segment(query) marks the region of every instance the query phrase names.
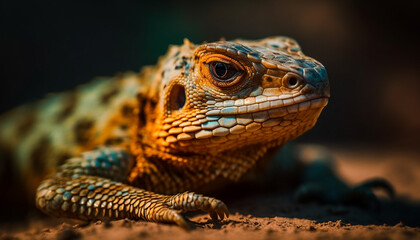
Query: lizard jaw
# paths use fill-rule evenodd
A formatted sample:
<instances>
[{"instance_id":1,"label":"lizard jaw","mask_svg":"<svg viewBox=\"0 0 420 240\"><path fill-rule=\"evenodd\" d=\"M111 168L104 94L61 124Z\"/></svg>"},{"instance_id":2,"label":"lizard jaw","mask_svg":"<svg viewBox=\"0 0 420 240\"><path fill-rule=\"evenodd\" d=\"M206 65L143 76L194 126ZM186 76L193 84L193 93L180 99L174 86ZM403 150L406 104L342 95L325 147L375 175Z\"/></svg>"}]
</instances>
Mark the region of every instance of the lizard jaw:
<instances>
[{"instance_id":1,"label":"lizard jaw","mask_svg":"<svg viewBox=\"0 0 420 240\"><path fill-rule=\"evenodd\" d=\"M269 115L276 114L281 110L285 113L283 116L289 113L306 110L310 108L322 108L327 106L329 95L321 96L314 94L312 95L298 95L293 97L292 95L278 95L266 96L262 95L255 97L248 97L244 99L234 100L229 100L222 102L207 101L209 111L205 113L208 116L234 115L239 114L256 113L260 113L267 110Z\"/></svg>"},{"instance_id":2,"label":"lizard jaw","mask_svg":"<svg viewBox=\"0 0 420 240\"><path fill-rule=\"evenodd\" d=\"M187 151L202 154L207 152L214 154L227 150L232 150L254 144L266 142L276 143L273 145L281 145L289 140L299 136L314 126L322 110L328 104L328 96L321 97L313 95L303 97L300 95L292 98L278 99L270 99L265 101L237 107L237 113L232 113L222 109L228 109L233 107L228 106L218 110L218 114L214 111L208 111L196 124L183 127L177 132L169 130L164 132L162 141L166 146L179 152ZM245 107L246 112L240 112L241 107ZM263 106L269 106L266 110ZM181 127L175 126L177 130Z\"/></svg>"}]
</instances>

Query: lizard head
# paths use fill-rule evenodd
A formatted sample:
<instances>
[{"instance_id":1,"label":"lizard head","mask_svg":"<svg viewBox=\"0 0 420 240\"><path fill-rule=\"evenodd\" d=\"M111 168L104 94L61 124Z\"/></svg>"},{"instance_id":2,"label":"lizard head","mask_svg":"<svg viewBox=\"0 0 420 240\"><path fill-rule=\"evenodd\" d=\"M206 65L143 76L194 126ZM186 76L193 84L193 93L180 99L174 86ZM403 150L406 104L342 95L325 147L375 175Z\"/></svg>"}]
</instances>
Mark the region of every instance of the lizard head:
<instances>
[{"instance_id":1,"label":"lizard head","mask_svg":"<svg viewBox=\"0 0 420 240\"><path fill-rule=\"evenodd\" d=\"M286 37L273 37L255 41L240 40L215 42L195 45L186 40L183 46L171 47L168 54L160 60L159 67L160 74L155 74L160 80L153 80L157 101L154 117L147 121L147 127L158 147L168 152L208 154L212 155L228 150L233 150L259 144L277 146L297 137L313 127L322 110L326 106L329 96L329 84L324 66L314 59L304 55L295 41Z\"/></svg>"}]
</instances>

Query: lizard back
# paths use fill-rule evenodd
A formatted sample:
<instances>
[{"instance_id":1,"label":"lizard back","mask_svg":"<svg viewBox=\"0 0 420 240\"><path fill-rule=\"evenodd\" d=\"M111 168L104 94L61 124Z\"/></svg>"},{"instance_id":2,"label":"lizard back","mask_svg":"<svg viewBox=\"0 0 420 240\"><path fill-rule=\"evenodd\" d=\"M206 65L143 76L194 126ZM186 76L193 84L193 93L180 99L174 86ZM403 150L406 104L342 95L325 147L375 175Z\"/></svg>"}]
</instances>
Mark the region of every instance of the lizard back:
<instances>
[{"instance_id":1,"label":"lizard back","mask_svg":"<svg viewBox=\"0 0 420 240\"><path fill-rule=\"evenodd\" d=\"M99 78L68 92L50 94L40 101L21 106L3 115L0 121L0 146L2 150L2 171L12 171L13 178L17 181L23 182L27 191L33 195L36 187L45 175L52 172L67 159L94 148L99 145L108 144L118 144L123 145L130 141L130 131L135 110L137 106L138 97L145 92L148 85L142 77L134 73L127 73L111 78Z\"/></svg>"}]
</instances>

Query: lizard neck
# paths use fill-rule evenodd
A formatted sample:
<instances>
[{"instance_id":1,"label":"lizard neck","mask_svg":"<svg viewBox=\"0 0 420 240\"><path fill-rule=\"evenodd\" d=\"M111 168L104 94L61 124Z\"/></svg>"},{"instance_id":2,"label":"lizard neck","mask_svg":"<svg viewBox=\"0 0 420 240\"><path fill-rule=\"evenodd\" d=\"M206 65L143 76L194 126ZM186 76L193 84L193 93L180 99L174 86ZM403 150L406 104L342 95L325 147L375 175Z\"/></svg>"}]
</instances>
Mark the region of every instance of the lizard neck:
<instances>
[{"instance_id":1,"label":"lizard neck","mask_svg":"<svg viewBox=\"0 0 420 240\"><path fill-rule=\"evenodd\" d=\"M205 154L189 153L180 151L174 152L157 144L156 140L152 135L153 128L146 123L154 122L154 117L151 113L155 112L155 103L149 101L138 105L136 123L133 128L130 149L131 154L135 157L135 161L127 179L130 184L143 188L147 190L165 194L172 194L187 191L198 191L202 192L204 186L211 186L215 190L222 187L226 183L236 182L258 163L262 163L267 155L271 155L271 149L276 148L284 144L283 140L278 140L262 144L256 144L245 147L228 150L211 154ZM146 118L142 117L147 112Z\"/></svg>"},{"instance_id":2,"label":"lizard neck","mask_svg":"<svg viewBox=\"0 0 420 240\"><path fill-rule=\"evenodd\" d=\"M185 191L202 191L202 186L209 186L209 182L218 185L211 187L216 189L223 187L224 183L235 182L239 180L242 176L255 166L257 162L270 152L269 150L278 145L277 143L260 145L249 146L245 148L221 152L215 155L205 154L187 154L185 153L179 154L163 151L147 142L143 135L137 134L136 138L131 147L131 151L135 158L135 163L128 177L128 182L135 186L141 187L154 192L166 194L172 194Z\"/></svg>"}]
</instances>

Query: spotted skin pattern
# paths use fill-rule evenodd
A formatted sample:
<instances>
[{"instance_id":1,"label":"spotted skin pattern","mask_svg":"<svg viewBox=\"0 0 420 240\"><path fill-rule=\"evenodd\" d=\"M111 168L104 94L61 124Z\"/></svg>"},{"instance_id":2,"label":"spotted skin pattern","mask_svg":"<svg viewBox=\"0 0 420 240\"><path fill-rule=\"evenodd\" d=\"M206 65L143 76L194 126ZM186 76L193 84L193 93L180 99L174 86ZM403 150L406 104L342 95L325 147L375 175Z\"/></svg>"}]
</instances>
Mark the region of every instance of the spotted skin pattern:
<instances>
[{"instance_id":1,"label":"spotted skin pattern","mask_svg":"<svg viewBox=\"0 0 420 240\"><path fill-rule=\"evenodd\" d=\"M36 197L36 205L42 211L52 216L85 219L111 219L128 218L159 222L170 222L189 228L181 212L200 210L208 212L213 219L222 219L230 214L226 206L221 200L194 193L219 189L233 182L239 181L258 164L269 160L273 151L312 128L329 99L329 85L325 68L317 61L303 54L298 44L292 39L285 37L272 37L254 41L241 40L212 42L196 45L185 39L183 46L170 46L167 54L159 59L157 65L143 68L140 74L128 73L109 79L99 79L68 92L51 95L39 102L21 107L6 114L0 120L0 146L5 149L13 149L10 155L19 177L23 179L31 179L27 185L28 192ZM225 81L216 77L211 67L215 62L230 65L236 75Z\"/></svg>"}]
</instances>

